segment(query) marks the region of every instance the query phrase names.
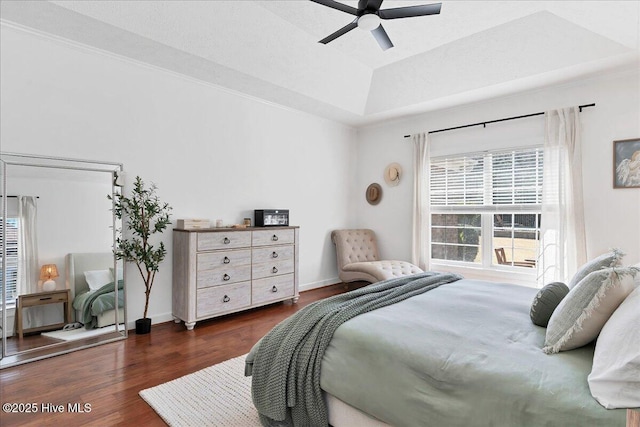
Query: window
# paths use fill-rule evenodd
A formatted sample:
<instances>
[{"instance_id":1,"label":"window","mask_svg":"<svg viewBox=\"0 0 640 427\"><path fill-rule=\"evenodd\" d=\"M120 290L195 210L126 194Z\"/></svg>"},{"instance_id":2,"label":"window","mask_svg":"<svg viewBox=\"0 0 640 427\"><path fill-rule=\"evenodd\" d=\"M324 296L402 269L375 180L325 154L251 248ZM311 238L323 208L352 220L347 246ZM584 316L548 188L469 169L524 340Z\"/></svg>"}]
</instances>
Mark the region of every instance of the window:
<instances>
[{"instance_id":1,"label":"window","mask_svg":"<svg viewBox=\"0 0 640 427\"><path fill-rule=\"evenodd\" d=\"M13 305L17 296L17 282L18 260L18 225L19 223L17 218L7 218L7 227L6 234L3 229L4 223L0 217L0 239L5 237L6 235L6 250L7 256L6 263L7 275L3 275L1 253L0 256L0 275L2 283L6 280L4 287L5 300L7 304ZM0 245L3 243L0 241Z\"/></svg>"},{"instance_id":2,"label":"window","mask_svg":"<svg viewBox=\"0 0 640 427\"><path fill-rule=\"evenodd\" d=\"M431 260L437 261L469 263L482 268L500 265L527 268L534 267L540 235L543 158L542 148L525 148L520 149L432 158L430 166L431 252Z\"/></svg>"}]
</instances>

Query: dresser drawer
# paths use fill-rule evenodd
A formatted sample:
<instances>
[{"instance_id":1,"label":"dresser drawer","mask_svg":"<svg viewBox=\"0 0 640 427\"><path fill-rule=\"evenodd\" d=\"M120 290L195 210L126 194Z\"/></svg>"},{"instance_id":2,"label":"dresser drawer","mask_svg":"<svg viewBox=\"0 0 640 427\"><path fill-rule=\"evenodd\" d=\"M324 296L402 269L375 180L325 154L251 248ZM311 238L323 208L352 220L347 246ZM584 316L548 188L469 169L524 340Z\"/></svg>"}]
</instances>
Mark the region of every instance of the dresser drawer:
<instances>
[{"instance_id":1,"label":"dresser drawer","mask_svg":"<svg viewBox=\"0 0 640 427\"><path fill-rule=\"evenodd\" d=\"M230 231L228 232L208 232L198 233L197 240L197 250L199 251L225 249L248 247L251 245L251 231Z\"/></svg>"},{"instance_id":2,"label":"dresser drawer","mask_svg":"<svg viewBox=\"0 0 640 427\"><path fill-rule=\"evenodd\" d=\"M214 269L201 271L197 271L197 288L203 288L215 286L224 285L250 280L251 280L251 274L252 268L250 264L232 267L230 266L222 266Z\"/></svg>"},{"instance_id":3,"label":"dresser drawer","mask_svg":"<svg viewBox=\"0 0 640 427\"><path fill-rule=\"evenodd\" d=\"M197 254L197 268L198 272L222 267L232 267L252 264L251 263L252 254L250 249L238 249L240 250L220 251L201 253Z\"/></svg>"},{"instance_id":4,"label":"dresser drawer","mask_svg":"<svg viewBox=\"0 0 640 427\"><path fill-rule=\"evenodd\" d=\"M244 282L235 284L203 289L198 289L197 294L197 300L196 305L198 318L225 312L245 307L251 305L251 282Z\"/></svg>"},{"instance_id":5,"label":"dresser drawer","mask_svg":"<svg viewBox=\"0 0 640 427\"><path fill-rule=\"evenodd\" d=\"M294 244L294 229L273 229L271 230L263 230L253 231L252 242L252 246L261 246L281 244Z\"/></svg>"},{"instance_id":6,"label":"dresser drawer","mask_svg":"<svg viewBox=\"0 0 640 427\"><path fill-rule=\"evenodd\" d=\"M42 305L44 304L65 303L69 303L69 294L68 290L60 290L58 291L48 291L37 293L21 295L20 297L21 307L23 308Z\"/></svg>"},{"instance_id":7,"label":"dresser drawer","mask_svg":"<svg viewBox=\"0 0 640 427\"><path fill-rule=\"evenodd\" d=\"M294 272L294 261L291 257L291 259L279 260L275 260L271 262L265 263L253 264L252 269L252 277L255 279L269 277L273 276L286 274Z\"/></svg>"},{"instance_id":8,"label":"dresser drawer","mask_svg":"<svg viewBox=\"0 0 640 427\"><path fill-rule=\"evenodd\" d=\"M271 262L275 261L293 259L294 253L294 245L287 245L285 246L275 246L255 248L252 251L252 257L253 263L258 263Z\"/></svg>"},{"instance_id":9,"label":"dresser drawer","mask_svg":"<svg viewBox=\"0 0 640 427\"><path fill-rule=\"evenodd\" d=\"M296 303L299 298L298 281L299 227L275 226L274 227L224 228L191 230L173 229L172 315L175 321L183 321L187 330L192 330L199 321L289 299Z\"/></svg>"},{"instance_id":10,"label":"dresser drawer","mask_svg":"<svg viewBox=\"0 0 640 427\"><path fill-rule=\"evenodd\" d=\"M294 295L294 275L292 274L285 275L256 280L253 281L252 296L252 304L259 304L274 300L280 300Z\"/></svg>"}]
</instances>

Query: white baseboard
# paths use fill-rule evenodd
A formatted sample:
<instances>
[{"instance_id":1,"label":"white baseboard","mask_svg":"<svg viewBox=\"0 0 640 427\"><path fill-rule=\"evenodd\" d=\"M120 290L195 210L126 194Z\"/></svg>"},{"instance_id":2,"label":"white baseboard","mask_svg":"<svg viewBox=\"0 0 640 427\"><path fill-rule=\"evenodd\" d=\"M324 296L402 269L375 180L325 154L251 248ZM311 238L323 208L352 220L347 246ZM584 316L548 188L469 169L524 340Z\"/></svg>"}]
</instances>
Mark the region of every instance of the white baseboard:
<instances>
[{"instance_id":1,"label":"white baseboard","mask_svg":"<svg viewBox=\"0 0 640 427\"><path fill-rule=\"evenodd\" d=\"M155 314L151 316L152 320L152 325L155 324L164 323L169 321L173 321L173 317L171 313L164 313L162 314ZM135 329L135 321L136 319L132 320L128 320L127 323L127 329L130 330Z\"/></svg>"},{"instance_id":2,"label":"white baseboard","mask_svg":"<svg viewBox=\"0 0 640 427\"><path fill-rule=\"evenodd\" d=\"M299 291L306 291L323 287L336 284L341 283L341 280L339 278L335 277L335 278L328 279L320 281L303 284L299 286Z\"/></svg>"},{"instance_id":3,"label":"white baseboard","mask_svg":"<svg viewBox=\"0 0 640 427\"><path fill-rule=\"evenodd\" d=\"M299 291L306 291L319 288L336 284L341 283L341 280L336 277L334 278L304 284L299 286ZM150 316L152 319L152 324L164 323L165 322L173 321L173 317L171 313L164 313L160 314L154 314ZM130 330L135 329L135 319L133 320L127 320L127 329Z\"/></svg>"}]
</instances>

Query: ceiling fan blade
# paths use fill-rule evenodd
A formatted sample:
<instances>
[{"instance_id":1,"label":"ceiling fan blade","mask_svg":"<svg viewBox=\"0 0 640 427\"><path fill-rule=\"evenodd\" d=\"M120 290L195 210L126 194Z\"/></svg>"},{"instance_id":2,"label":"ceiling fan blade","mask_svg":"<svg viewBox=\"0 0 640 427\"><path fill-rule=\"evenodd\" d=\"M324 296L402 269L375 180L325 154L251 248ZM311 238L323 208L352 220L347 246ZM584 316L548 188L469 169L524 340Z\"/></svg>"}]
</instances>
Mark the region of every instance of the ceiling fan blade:
<instances>
[{"instance_id":1,"label":"ceiling fan blade","mask_svg":"<svg viewBox=\"0 0 640 427\"><path fill-rule=\"evenodd\" d=\"M384 0L360 0L358 4L358 10L362 10L373 11L377 12L380 8L383 1Z\"/></svg>"},{"instance_id":2,"label":"ceiling fan blade","mask_svg":"<svg viewBox=\"0 0 640 427\"><path fill-rule=\"evenodd\" d=\"M339 2L331 0L310 0L313 2L332 8L357 16L358 12L357 9Z\"/></svg>"},{"instance_id":3,"label":"ceiling fan blade","mask_svg":"<svg viewBox=\"0 0 640 427\"><path fill-rule=\"evenodd\" d=\"M354 21L328 36L318 42L321 43L326 44L345 34L350 31L357 27L357 19Z\"/></svg>"},{"instance_id":4,"label":"ceiling fan blade","mask_svg":"<svg viewBox=\"0 0 640 427\"><path fill-rule=\"evenodd\" d=\"M439 14L441 7L441 3L434 3L436 4L402 7L380 10L379 15L381 19L393 19L411 17Z\"/></svg>"},{"instance_id":5,"label":"ceiling fan blade","mask_svg":"<svg viewBox=\"0 0 640 427\"><path fill-rule=\"evenodd\" d=\"M371 32L382 49L386 50L394 46L383 27L380 25L375 29L371 31Z\"/></svg>"}]
</instances>

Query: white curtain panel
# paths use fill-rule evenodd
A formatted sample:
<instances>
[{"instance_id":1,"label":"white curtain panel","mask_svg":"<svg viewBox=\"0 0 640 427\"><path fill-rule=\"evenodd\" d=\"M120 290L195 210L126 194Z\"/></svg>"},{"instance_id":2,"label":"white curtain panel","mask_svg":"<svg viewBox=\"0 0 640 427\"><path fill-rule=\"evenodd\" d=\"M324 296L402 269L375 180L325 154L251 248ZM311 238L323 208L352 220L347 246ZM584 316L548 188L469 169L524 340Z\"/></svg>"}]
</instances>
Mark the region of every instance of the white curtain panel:
<instances>
[{"instance_id":1,"label":"white curtain panel","mask_svg":"<svg viewBox=\"0 0 640 427\"><path fill-rule=\"evenodd\" d=\"M18 264L17 287L18 294L26 294L38 292L39 269L38 254L37 231L37 197L33 196L18 196L18 214L19 226L18 249ZM25 327L33 327L42 323L42 310L35 310L31 307L25 317L26 324Z\"/></svg>"},{"instance_id":2,"label":"white curtain panel","mask_svg":"<svg viewBox=\"0 0 640 427\"><path fill-rule=\"evenodd\" d=\"M586 249L582 181L581 140L581 129L578 106L545 112L545 133L542 208L541 239L537 266L538 270L538 285L543 286L553 281L568 282L579 266L586 262Z\"/></svg>"},{"instance_id":3,"label":"white curtain panel","mask_svg":"<svg viewBox=\"0 0 640 427\"><path fill-rule=\"evenodd\" d=\"M428 133L413 134L413 159L414 181L413 214L412 245L412 263L418 266L424 270L430 270L430 220L429 197L429 187L428 183L429 171L429 150Z\"/></svg>"}]
</instances>

